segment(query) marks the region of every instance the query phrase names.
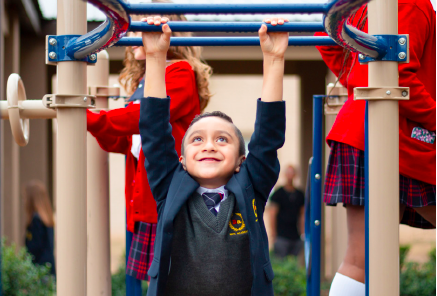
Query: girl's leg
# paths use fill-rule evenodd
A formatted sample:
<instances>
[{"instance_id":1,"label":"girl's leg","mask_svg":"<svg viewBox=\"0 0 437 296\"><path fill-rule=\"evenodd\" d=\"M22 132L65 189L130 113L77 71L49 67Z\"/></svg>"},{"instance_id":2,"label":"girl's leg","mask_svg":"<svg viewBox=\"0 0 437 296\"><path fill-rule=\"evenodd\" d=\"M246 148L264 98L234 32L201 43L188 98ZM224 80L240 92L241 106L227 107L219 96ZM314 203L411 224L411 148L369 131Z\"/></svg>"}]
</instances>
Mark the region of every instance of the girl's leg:
<instances>
[{"instance_id":1,"label":"girl's leg","mask_svg":"<svg viewBox=\"0 0 437 296\"><path fill-rule=\"evenodd\" d=\"M347 213L348 237L348 243L345 257L338 271L340 273L358 281L364 283L365 277L365 225L364 206L357 206L349 205L346 207Z\"/></svg>"},{"instance_id":2,"label":"girl's leg","mask_svg":"<svg viewBox=\"0 0 437 296\"><path fill-rule=\"evenodd\" d=\"M348 237L348 243L345 257L334 278L331 287L329 295L332 296L347 296L351 295L358 296L365 295L365 287L364 283L365 277L365 231L364 208L365 207L349 205L346 207L347 213Z\"/></svg>"}]
</instances>

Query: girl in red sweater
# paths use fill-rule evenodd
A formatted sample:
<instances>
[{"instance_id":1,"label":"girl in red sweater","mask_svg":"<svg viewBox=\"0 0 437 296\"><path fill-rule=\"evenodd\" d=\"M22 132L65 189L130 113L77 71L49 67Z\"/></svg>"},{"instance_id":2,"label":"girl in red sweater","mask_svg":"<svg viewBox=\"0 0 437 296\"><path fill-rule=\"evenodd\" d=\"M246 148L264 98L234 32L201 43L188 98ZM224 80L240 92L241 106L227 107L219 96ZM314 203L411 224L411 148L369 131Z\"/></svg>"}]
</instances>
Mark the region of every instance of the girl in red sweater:
<instances>
[{"instance_id":1,"label":"girl in red sweater","mask_svg":"<svg viewBox=\"0 0 437 296\"><path fill-rule=\"evenodd\" d=\"M400 222L411 226L423 228L435 228L436 214L436 149L435 142L436 120L436 28L436 15L429 0L398 0L398 34L409 34L410 50L410 62L406 64L399 64L399 85L410 87L410 100L399 102ZM324 201L329 205L343 204L347 208L348 245L345 257L331 285L330 296L357 295L364 295L365 261L364 192L364 121L365 101L353 101L353 88L368 86L368 66L359 64L357 54L349 52L337 47L317 47L327 65L348 90L348 99L339 113L327 139L331 149L325 182ZM365 6L349 19L351 23L367 33L367 12Z\"/></svg>"},{"instance_id":2,"label":"girl in red sweater","mask_svg":"<svg viewBox=\"0 0 437 296\"><path fill-rule=\"evenodd\" d=\"M128 107L109 111L102 111L98 114L87 111L88 130L94 136L105 151L126 154L125 187L127 229L134 234L127 264L126 273L138 279L147 280L147 272L153 258L153 247L156 229L157 218L156 204L149 187L146 172L144 166L145 158L141 150L141 140L139 134L139 121L140 109L139 100L143 95L145 64L145 57L144 47L127 47L124 62L125 67L122 71L119 80L130 96ZM181 145L184 134L193 118L205 108L211 96L208 87L211 68L200 60L200 47L171 47L167 55L166 82L167 94L172 98L170 108L170 122L172 126L172 132L176 145L176 151L180 154ZM186 21L185 16L175 15L166 15L172 21ZM190 36L192 33L183 33L173 32L173 36ZM138 21L146 16L132 16L132 20ZM141 31L130 35L140 37ZM154 2L168 2L163 0Z\"/></svg>"}]
</instances>

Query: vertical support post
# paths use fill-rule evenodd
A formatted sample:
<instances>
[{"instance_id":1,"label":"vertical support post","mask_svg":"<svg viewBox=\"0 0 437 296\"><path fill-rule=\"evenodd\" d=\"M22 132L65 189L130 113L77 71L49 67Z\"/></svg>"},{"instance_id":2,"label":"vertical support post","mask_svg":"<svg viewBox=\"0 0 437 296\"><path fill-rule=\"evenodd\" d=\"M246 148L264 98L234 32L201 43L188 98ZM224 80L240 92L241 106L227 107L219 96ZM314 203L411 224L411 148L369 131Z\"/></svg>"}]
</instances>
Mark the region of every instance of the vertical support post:
<instances>
[{"instance_id":1,"label":"vertical support post","mask_svg":"<svg viewBox=\"0 0 437 296\"><path fill-rule=\"evenodd\" d=\"M86 253L87 249L86 194L86 109L66 106L57 109L58 132L57 137L57 154L56 158L57 168L57 210L57 295L68 296L87 295L86 286L87 272ZM85 34L87 30L86 13L86 1L58 0L57 5L57 35L80 34ZM86 72L86 62L70 62L58 62L57 67L57 93L62 94L75 94L79 96L87 93Z\"/></svg>"},{"instance_id":2,"label":"vertical support post","mask_svg":"<svg viewBox=\"0 0 437 296\"><path fill-rule=\"evenodd\" d=\"M12 201L11 208L12 213L11 220L11 241L18 247L23 246L23 239L21 234L23 234L21 222L22 220L22 213L20 189L20 148L14 140L9 143L10 147L11 166L10 177L11 182L10 189L10 197ZM20 23L18 14L13 14L11 17L11 23L12 51L12 73L20 73Z\"/></svg>"},{"instance_id":3,"label":"vertical support post","mask_svg":"<svg viewBox=\"0 0 437 296\"><path fill-rule=\"evenodd\" d=\"M110 251L110 233L109 228L110 224L109 213L109 170L108 153L101 149L97 141L89 132L87 135L87 224L88 228L87 261L87 295L111 295ZM87 66L88 86L108 86L109 80L109 57L106 51L98 52L97 59L97 63L93 66ZM108 109L108 100L106 96L101 96L96 95L96 100L95 104L97 109Z\"/></svg>"},{"instance_id":4,"label":"vertical support post","mask_svg":"<svg viewBox=\"0 0 437 296\"><path fill-rule=\"evenodd\" d=\"M399 295L399 151L399 132L398 119L399 115L398 100L372 100L368 102L369 158L369 214L368 218L369 234L369 256L368 287L369 295L376 296L380 295L389 296ZM368 3L368 22L369 34L398 34L398 7L397 0L375 0ZM369 62L369 87L398 87L398 62L384 61Z\"/></svg>"},{"instance_id":5,"label":"vertical support post","mask_svg":"<svg viewBox=\"0 0 437 296\"><path fill-rule=\"evenodd\" d=\"M3 22L5 18L4 4L4 0L0 0L0 19L1 17L0 24L0 65L4 65L4 24ZM3 189L2 191L3 181L3 161L1 156L3 151L0 151L0 199L3 195ZM4 96L4 66L0 66L0 96ZM2 219L1 215L3 208L3 202L4 201L0 200L0 236L1 237L3 236L2 227ZM3 138L2 131L3 133L3 124L0 119L0 149L4 147L1 139ZM4 295L3 294L2 275L1 267L0 270L0 296ZM2 255L1 241L0 244L0 266L4 266L2 264L3 258L2 260L3 253Z\"/></svg>"},{"instance_id":6,"label":"vertical support post","mask_svg":"<svg viewBox=\"0 0 437 296\"><path fill-rule=\"evenodd\" d=\"M311 296L320 296L320 288L321 270L320 266L321 260L321 239L322 219L321 211L322 203L321 197L322 171L322 133L323 111L323 100L324 96L313 96L313 157L311 165L311 201L310 216L311 238Z\"/></svg>"}]
</instances>

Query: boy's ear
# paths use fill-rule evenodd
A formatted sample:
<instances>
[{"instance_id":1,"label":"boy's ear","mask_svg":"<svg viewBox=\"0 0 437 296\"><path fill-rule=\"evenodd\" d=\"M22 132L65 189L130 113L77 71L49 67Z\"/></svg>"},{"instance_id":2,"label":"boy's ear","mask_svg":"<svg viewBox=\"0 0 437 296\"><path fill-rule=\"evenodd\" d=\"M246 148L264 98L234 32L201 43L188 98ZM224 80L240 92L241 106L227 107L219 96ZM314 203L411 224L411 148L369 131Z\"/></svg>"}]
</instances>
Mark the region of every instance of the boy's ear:
<instances>
[{"instance_id":1,"label":"boy's ear","mask_svg":"<svg viewBox=\"0 0 437 296\"><path fill-rule=\"evenodd\" d=\"M179 161L182 165L184 170L186 171L186 169L185 160L183 156L180 156Z\"/></svg>"},{"instance_id":2,"label":"boy's ear","mask_svg":"<svg viewBox=\"0 0 437 296\"><path fill-rule=\"evenodd\" d=\"M240 170L242 164L246 158L244 155L243 155L239 157L238 161L238 165L235 170L235 171L237 174Z\"/></svg>"}]
</instances>

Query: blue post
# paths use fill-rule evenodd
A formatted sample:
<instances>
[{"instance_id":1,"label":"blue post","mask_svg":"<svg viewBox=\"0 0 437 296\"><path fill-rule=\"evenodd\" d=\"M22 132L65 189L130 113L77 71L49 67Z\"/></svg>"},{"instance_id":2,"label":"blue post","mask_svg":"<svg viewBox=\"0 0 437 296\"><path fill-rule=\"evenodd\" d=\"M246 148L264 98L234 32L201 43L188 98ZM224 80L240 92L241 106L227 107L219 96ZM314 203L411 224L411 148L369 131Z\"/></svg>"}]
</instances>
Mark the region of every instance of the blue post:
<instances>
[{"instance_id":1,"label":"blue post","mask_svg":"<svg viewBox=\"0 0 437 296\"><path fill-rule=\"evenodd\" d=\"M324 96L316 95L313 98L313 157L311 167L311 208L310 212L311 246L312 244L311 251L311 296L320 296L320 280L321 242L321 219L322 173L322 148L323 140L322 136L323 116L323 100Z\"/></svg>"},{"instance_id":2,"label":"blue post","mask_svg":"<svg viewBox=\"0 0 437 296\"><path fill-rule=\"evenodd\" d=\"M364 160L365 164L365 296L369 296L369 151L368 140L369 142L368 135L368 101L366 101L365 116L365 156Z\"/></svg>"},{"instance_id":3,"label":"blue post","mask_svg":"<svg viewBox=\"0 0 437 296\"><path fill-rule=\"evenodd\" d=\"M170 46L259 46L260 42L258 37L172 37L171 39ZM311 37L304 36L300 37L289 37L289 45L292 46L331 46L338 45L329 37ZM125 37L119 40L114 46L142 46L143 44L141 38Z\"/></svg>"},{"instance_id":4,"label":"blue post","mask_svg":"<svg viewBox=\"0 0 437 296\"><path fill-rule=\"evenodd\" d=\"M328 7L327 3L314 3L304 4L300 3L258 4L252 4L248 3L240 4L187 4L165 3L123 3L128 14L251 14L260 13L264 14L279 13L324 13L327 11Z\"/></svg>"},{"instance_id":5,"label":"blue post","mask_svg":"<svg viewBox=\"0 0 437 296\"><path fill-rule=\"evenodd\" d=\"M142 296L141 280L138 280L126 274L125 280L126 288L126 296ZM125 261L127 267L129 252L131 245L133 234L133 233L127 230L126 231L126 256Z\"/></svg>"},{"instance_id":6,"label":"blue post","mask_svg":"<svg viewBox=\"0 0 437 296\"><path fill-rule=\"evenodd\" d=\"M171 21L167 23L173 32L258 32L263 22L183 22ZM295 23L286 23L280 26L274 26L267 24L268 32L324 32L325 28L321 22ZM162 25L160 26L150 25L144 22L136 21L132 21L129 27L129 31L160 32L162 31Z\"/></svg>"},{"instance_id":7,"label":"blue post","mask_svg":"<svg viewBox=\"0 0 437 296\"><path fill-rule=\"evenodd\" d=\"M307 278L306 285L306 294L311 295L312 280L311 275L311 217L310 213L311 209L311 176L311 172L312 156L309 162L307 177L307 181L305 195L305 237L304 248L305 254L306 280Z\"/></svg>"}]
</instances>

